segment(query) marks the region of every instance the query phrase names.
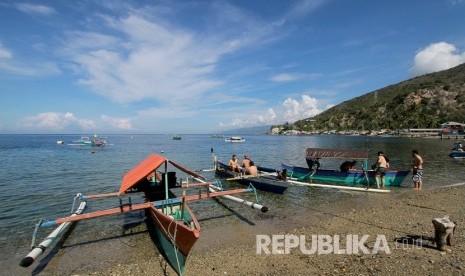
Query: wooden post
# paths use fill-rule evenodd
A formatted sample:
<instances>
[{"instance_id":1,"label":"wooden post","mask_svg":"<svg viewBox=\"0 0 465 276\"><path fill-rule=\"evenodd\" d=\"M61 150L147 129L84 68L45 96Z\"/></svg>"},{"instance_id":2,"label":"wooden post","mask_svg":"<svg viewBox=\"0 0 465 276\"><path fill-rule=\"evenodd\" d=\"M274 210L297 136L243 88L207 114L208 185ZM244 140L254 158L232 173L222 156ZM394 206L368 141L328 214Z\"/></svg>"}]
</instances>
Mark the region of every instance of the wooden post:
<instances>
[{"instance_id":1,"label":"wooden post","mask_svg":"<svg viewBox=\"0 0 465 276\"><path fill-rule=\"evenodd\" d=\"M432 220L435 230L435 239L437 247L438 250L442 251L446 251L446 247L445 249L446 244L450 246L452 246L452 241L456 226L454 222L450 221L449 217L447 216L446 216L442 218L436 218Z\"/></svg>"}]
</instances>

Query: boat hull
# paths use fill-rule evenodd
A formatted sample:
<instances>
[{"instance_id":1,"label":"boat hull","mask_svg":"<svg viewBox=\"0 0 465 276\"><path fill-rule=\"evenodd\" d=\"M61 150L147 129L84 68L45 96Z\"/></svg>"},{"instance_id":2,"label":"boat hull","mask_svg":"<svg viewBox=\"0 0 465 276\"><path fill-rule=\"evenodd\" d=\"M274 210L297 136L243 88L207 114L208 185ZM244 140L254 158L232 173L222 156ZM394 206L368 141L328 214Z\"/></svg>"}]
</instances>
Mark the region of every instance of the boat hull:
<instances>
[{"instance_id":1,"label":"boat hull","mask_svg":"<svg viewBox=\"0 0 465 276\"><path fill-rule=\"evenodd\" d=\"M465 151L462 151L454 150L448 155L451 157L459 159L464 158L465 158Z\"/></svg>"},{"instance_id":2,"label":"boat hull","mask_svg":"<svg viewBox=\"0 0 465 276\"><path fill-rule=\"evenodd\" d=\"M289 184L283 181L279 181L275 176L267 176L248 177L244 178L238 178L233 180L243 185L248 186L252 184L256 189L268 192L279 194L283 194L289 186ZM223 177L229 177L233 178L235 175L229 168L226 164L217 161L216 168L216 173Z\"/></svg>"},{"instance_id":3,"label":"boat hull","mask_svg":"<svg viewBox=\"0 0 465 276\"><path fill-rule=\"evenodd\" d=\"M312 181L316 181L329 183L351 185L350 186L361 185L367 186L367 178L364 171L360 170L356 170L347 172L342 172L338 170L330 170L320 169L311 177ZM387 171L385 178L385 186L400 186L403 181L410 171ZM291 177L306 181L310 179L311 174L309 168L299 167L295 167L284 164L282 164L282 167L288 170L288 175ZM368 170L368 179L371 184L376 183L375 176L375 172L372 170Z\"/></svg>"},{"instance_id":4,"label":"boat hull","mask_svg":"<svg viewBox=\"0 0 465 276\"><path fill-rule=\"evenodd\" d=\"M177 273L180 275L184 275L184 268L187 257L190 251L200 236L200 227L197 220L189 207L185 205L183 214L184 219L181 221L181 202L163 206L152 206L147 211L149 230L152 236L156 237L159 246L165 258ZM169 210L170 216L164 213Z\"/></svg>"}]
</instances>

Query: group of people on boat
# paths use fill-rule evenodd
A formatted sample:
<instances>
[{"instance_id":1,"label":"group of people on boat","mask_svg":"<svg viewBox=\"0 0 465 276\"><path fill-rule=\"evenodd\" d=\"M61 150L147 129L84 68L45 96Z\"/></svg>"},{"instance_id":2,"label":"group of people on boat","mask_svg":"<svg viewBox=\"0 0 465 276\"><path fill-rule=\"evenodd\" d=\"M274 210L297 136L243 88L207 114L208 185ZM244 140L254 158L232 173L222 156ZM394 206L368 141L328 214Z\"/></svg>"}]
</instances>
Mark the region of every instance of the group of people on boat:
<instances>
[{"instance_id":1,"label":"group of people on boat","mask_svg":"<svg viewBox=\"0 0 465 276\"><path fill-rule=\"evenodd\" d=\"M251 160L249 155L244 155L244 157L240 164L235 154L234 153L229 161L228 165L231 169L234 172L242 174L243 173L247 175L258 175L258 171L257 167L253 161Z\"/></svg>"}]
</instances>

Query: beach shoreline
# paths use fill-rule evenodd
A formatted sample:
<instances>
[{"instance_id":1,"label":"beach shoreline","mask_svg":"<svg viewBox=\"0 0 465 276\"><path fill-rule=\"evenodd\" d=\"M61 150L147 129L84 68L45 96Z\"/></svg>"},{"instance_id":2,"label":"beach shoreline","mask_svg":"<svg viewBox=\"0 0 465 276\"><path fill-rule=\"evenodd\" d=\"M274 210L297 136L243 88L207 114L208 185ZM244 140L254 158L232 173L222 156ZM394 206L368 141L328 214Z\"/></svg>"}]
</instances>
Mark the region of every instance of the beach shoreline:
<instances>
[{"instance_id":1,"label":"beach shoreline","mask_svg":"<svg viewBox=\"0 0 465 276\"><path fill-rule=\"evenodd\" d=\"M285 218L285 214L280 214L273 218L248 224L241 222L202 229L201 237L188 257L185 269L185 275L333 275L337 274L360 275L374 274L381 275L423 275L435 272L458 275L465 274L465 243L464 233L460 226L465 223L463 214L465 209L465 185L419 191L407 189L386 195L360 194L348 198L336 206L334 202L295 214ZM34 269L41 275L176 275L174 271L164 260L150 239L143 224L124 235L92 242L75 243L66 240L59 251L53 254L42 269ZM341 236L343 240L348 235L369 235L366 245L371 250L377 235L384 235L390 250L389 254L382 251L377 254L312 254L304 253L298 248L292 249L289 254L257 254L256 235L293 235L306 238L308 243L313 235ZM448 247L449 252L440 252L435 247L432 219L448 215L458 225L455 234L453 247ZM421 246L402 243L413 237L421 241ZM19 268L26 275L32 275L24 268ZM272 208L270 212L280 213ZM271 228L270 221L274 224Z\"/></svg>"}]
</instances>

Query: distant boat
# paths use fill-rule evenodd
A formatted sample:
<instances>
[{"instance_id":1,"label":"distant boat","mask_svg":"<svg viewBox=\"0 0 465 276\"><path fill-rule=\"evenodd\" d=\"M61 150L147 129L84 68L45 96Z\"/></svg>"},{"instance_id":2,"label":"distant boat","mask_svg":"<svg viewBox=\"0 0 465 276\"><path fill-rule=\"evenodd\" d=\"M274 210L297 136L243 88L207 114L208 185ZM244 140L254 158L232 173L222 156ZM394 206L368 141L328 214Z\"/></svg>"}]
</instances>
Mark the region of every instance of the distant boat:
<instances>
[{"instance_id":1,"label":"distant boat","mask_svg":"<svg viewBox=\"0 0 465 276\"><path fill-rule=\"evenodd\" d=\"M107 140L104 138L99 137L96 135L93 136L95 137L91 139L91 138L87 136L83 136L78 140L73 141L73 144L68 144L71 145L86 146L99 147L103 147L107 145Z\"/></svg>"},{"instance_id":2,"label":"distant boat","mask_svg":"<svg viewBox=\"0 0 465 276\"><path fill-rule=\"evenodd\" d=\"M233 136L231 137L227 137L225 140L225 142L237 143L238 142L245 142L245 138L244 138L237 136Z\"/></svg>"},{"instance_id":3,"label":"distant boat","mask_svg":"<svg viewBox=\"0 0 465 276\"><path fill-rule=\"evenodd\" d=\"M224 138L224 136L222 135L217 134L213 134L212 137L213 138Z\"/></svg>"},{"instance_id":4,"label":"distant boat","mask_svg":"<svg viewBox=\"0 0 465 276\"><path fill-rule=\"evenodd\" d=\"M55 143L59 144L63 144L65 143L61 140L59 140Z\"/></svg>"},{"instance_id":5,"label":"distant boat","mask_svg":"<svg viewBox=\"0 0 465 276\"><path fill-rule=\"evenodd\" d=\"M173 135L172 140L182 140L182 137L180 136L174 136Z\"/></svg>"},{"instance_id":6,"label":"distant boat","mask_svg":"<svg viewBox=\"0 0 465 276\"><path fill-rule=\"evenodd\" d=\"M451 157L459 159L460 158L465 158L465 153L464 149L465 149L461 143L460 142L456 142L455 144L454 142L454 147L451 151L449 155Z\"/></svg>"}]
</instances>

